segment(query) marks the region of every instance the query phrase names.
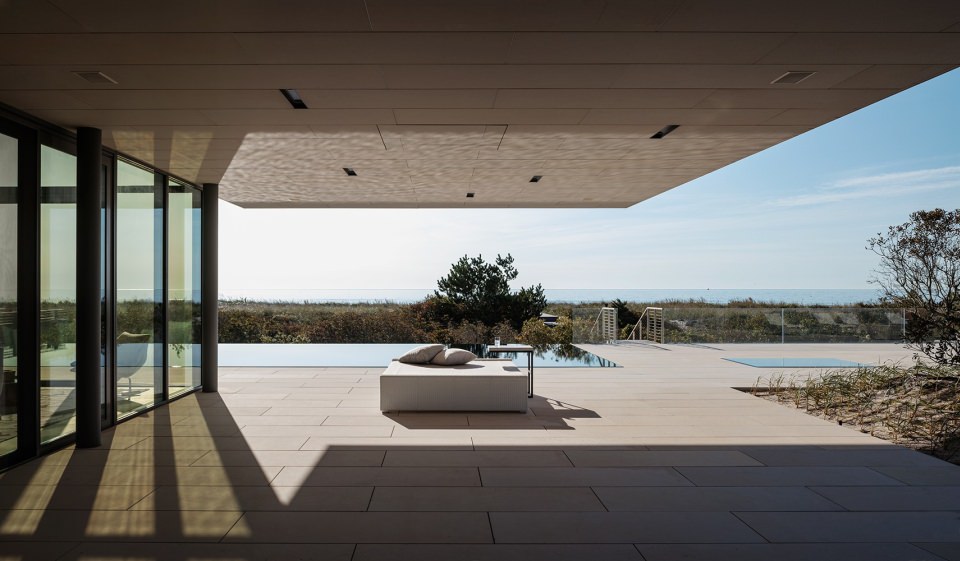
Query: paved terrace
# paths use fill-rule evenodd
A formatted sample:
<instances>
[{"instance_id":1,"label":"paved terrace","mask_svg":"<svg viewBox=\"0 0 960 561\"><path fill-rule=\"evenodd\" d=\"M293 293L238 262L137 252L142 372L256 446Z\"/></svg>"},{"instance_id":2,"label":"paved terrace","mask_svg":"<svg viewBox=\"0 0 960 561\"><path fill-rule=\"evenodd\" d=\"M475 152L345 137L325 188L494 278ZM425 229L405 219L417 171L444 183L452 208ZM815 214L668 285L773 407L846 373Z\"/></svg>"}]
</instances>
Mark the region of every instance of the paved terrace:
<instances>
[{"instance_id":1,"label":"paved terrace","mask_svg":"<svg viewBox=\"0 0 960 561\"><path fill-rule=\"evenodd\" d=\"M591 348L625 366L618 369L540 369L528 414L381 414L378 410L378 369L232 368L221 371L221 394L195 394L108 431L103 450L64 450L0 475L0 560L275 560L635 560L960 560L960 468L735 390L770 372L720 360L724 356L828 357L868 362L909 357L901 348L877 345L724 345L717 349L688 346Z\"/></svg>"}]
</instances>

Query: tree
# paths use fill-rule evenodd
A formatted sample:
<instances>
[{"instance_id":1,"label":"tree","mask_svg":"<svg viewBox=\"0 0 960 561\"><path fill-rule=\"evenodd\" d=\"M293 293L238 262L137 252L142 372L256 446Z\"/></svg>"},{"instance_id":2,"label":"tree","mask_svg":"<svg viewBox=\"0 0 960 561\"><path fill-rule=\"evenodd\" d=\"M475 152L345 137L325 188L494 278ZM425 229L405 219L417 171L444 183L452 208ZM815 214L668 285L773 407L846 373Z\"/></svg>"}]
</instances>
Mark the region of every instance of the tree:
<instances>
[{"instance_id":1,"label":"tree","mask_svg":"<svg viewBox=\"0 0 960 561\"><path fill-rule=\"evenodd\" d=\"M868 240L867 248L880 256L880 263L872 281L880 287L884 300L908 310L909 315L905 331L905 341L908 346L939 364L960 366L960 209L948 211L939 208L929 211L918 211L911 214L909 222L888 228L886 235L880 234Z\"/></svg>"},{"instance_id":2,"label":"tree","mask_svg":"<svg viewBox=\"0 0 960 561\"><path fill-rule=\"evenodd\" d=\"M509 282L519 276L510 253L505 258L498 255L494 263L486 263L480 254L476 257L464 256L451 266L449 273L438 281L435 296L440 314L452 322L479 321L491 327L505 320L518 331L525 320L539 315L546 306L546 299L541 285L521 289L516 293L511 292Z\"/></svg>"}]
</instances>

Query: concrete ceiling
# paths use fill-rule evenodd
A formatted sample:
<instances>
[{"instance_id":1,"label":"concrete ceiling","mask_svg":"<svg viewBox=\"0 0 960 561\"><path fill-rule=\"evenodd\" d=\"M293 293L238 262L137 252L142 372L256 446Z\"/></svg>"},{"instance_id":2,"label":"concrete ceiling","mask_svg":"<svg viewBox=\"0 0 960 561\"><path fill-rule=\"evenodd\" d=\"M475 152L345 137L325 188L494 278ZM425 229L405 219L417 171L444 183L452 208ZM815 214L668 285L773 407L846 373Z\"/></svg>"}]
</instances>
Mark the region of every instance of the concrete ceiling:
<instances>
[{"instance_id":1,"label":"concrete ceiling","mask_svg":"<svg viewBox=\"0 0 960 561\"><path fill-rule=\"evenodd\" d=\"M220 183L223 199L248 207L626 207L698 177L945 72L960 65L960 1L951 0L406 0L0 0L0 101L63 127L98 126L108 145L192 181ZM770 83L789 70L816 73L794 85ZM309 109L293 109L278 90L296 88ZM88 83L77 71L100 71L117 83ZM649 138L667 125L681 125L662 140Z\"/></svg>"}]
</instances>

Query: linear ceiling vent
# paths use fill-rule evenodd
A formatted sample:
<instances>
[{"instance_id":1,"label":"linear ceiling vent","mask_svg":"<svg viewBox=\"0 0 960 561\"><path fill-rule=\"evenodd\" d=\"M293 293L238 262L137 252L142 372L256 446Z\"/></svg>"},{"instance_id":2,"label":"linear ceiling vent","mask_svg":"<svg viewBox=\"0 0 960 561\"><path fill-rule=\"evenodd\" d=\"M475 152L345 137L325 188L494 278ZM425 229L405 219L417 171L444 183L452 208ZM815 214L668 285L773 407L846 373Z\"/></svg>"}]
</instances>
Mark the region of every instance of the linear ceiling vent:
<instances>
[{"instance_id":1,"label":"linear ceiling vent","mask_svg":"<svg viewBox=\"0 0 960 561\"><path fill-rule=\"evenodd\" d=\"M475 194L474 192L467 192L466 194L466 198L474 198Z\"/></svg>"},{"instance_id":2,"label":"linear ceiling vent","mask_svg":"<svg viewBox=\"0 0 960 561\"><path fill-rule=\"evenodd\" d=\"M105 74L99 71L73 71L73 73L88 82L94 84L117 84L117 81Z\"/></svg>"},{"instance_id":3,"label":"linear ceiling vent","mask_svg":"<svg viewBox=\"0 0 960 561\"><path fill-rule=\"evenodd\" d=\"M308 108L300 96L296 89L280 89L280 91L294 109L306 109Z\"/></svg>"},{"instance_id":4,"label":"linear ceiling vent","mask_svg":"<svg viewBox=\"0 0 960 561\"><path fill-rule=\"evenodd\" d=\"M344 172L349 176L357 176L357 172L352 168L345 168L347 167L343 168Z\"/></svg>"},{"instance_id":5,"label":"linear ceiling vent","mask_svg":"<svg viewBox=\"0 0 960 561\"><path fill-rule=\"evenodd\" d=\"M530 180L531 183L538 183L542 178L542 176L540 175L534 175Z\"/></svg>"},{"instance_id":6,"label":"linear ceiling vent","mask_svg":"<svg viewBox=\"0 0 960 561\"><path fill-rule=\"evenodd\" d=\"M672 124L666 126L649 138L653 139L662 139L680 126L678 125Z\"/></svg>"},{"instance_id":7,"label":"linear ceiling vent","mask_svg":"<svg viewBox=\"0 0 960 561\"><path fill-rule=\"evenodd\" d=\"M814 75L817 72L811 71L788 71L771 82L771 84L796 84L801 82Z\"/></svg>"}]
</instances>

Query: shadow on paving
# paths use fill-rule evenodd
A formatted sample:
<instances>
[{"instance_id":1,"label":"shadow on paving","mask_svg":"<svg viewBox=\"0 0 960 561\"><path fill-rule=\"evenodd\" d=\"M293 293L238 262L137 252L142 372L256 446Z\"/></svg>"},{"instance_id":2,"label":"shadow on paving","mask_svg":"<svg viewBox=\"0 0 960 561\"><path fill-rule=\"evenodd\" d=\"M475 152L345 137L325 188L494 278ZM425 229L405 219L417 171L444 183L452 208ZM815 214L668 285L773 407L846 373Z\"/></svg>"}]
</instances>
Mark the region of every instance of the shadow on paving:
<instances>
[{"instance_id":1,"label":"shadow on paving","mask_svg":"<svg viewBox=\"0 0 960 561\"><path fill-rule=\"evenodd\" d=\"M106 432L102 449L60 451L0 475L0 560L266 561L303 559L349 561L449 559L546 561L603 560L664 561L678 559L935 561L960 560L960 468L896 446L664 446L568 444L556 441L522 445L509 443L483 445L414 445L373 443L330 444L318 450L250 448L219 394L194 394L193 424L178 424L185 404L164 407ZM531 406L557 419L600 416L594 411L540 397ZM387 415L410 429L476 430L483 427L446 427L440 414ZM503 414L503 422L490 429L519 427L526 415Z\"/></svg>"}]
</instances>

